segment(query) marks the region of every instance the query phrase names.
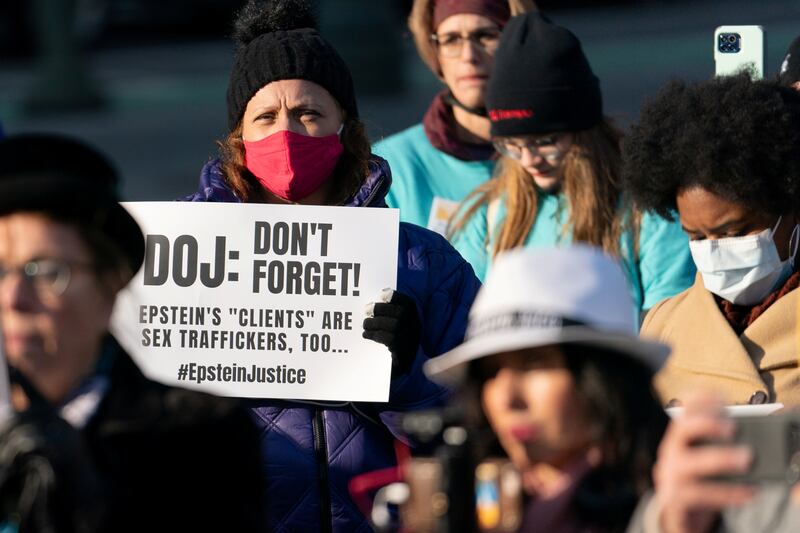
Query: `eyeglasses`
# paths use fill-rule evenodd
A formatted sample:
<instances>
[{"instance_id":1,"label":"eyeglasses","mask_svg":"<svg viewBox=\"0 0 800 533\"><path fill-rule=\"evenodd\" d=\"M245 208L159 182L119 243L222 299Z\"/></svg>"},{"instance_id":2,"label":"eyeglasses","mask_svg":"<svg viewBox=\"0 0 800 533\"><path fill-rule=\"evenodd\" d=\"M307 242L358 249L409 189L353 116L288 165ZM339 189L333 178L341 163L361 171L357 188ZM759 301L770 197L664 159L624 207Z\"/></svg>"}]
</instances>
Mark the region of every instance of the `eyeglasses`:
<instances>
[{"instance_id":1,"label":"eyeglasses","mask_svg":"<svg viewBox=\"0 0 800 533\"><path fill-rule=\"evenodd\" d=\"M10 274L19 274L25 283L32 288L41 296L59 296L63 294L69 285L73 269L90 269L93 265L86 263L71 262L57 259L38 259L29 261L18 267L10 267L0 264L0 283L7 279Z\"/></svg>"},{"instance_id":2,"label":"eyeglasses","mask_svg":"<svg viewBox=\"0 0 800 533\"><path fill-rule=\"evenodd\" d=\"M468 41L488 54L493 54L496 50L498 46L500 35L500 31L495 28L482 28L465 35L454 33L449 33L441 35L434 34L430 35L430 39L437 47L439 52L443 57L452 58L460 56L462 52L464 43Z\"/></svg>"},{"instance_id":3,"label":"eyeglasses","mask_svg":"<svg viewBox=\"0 0 800 533\"><path fill-rule=\"evenodd\" d=\"M549 162L557 161L561 156L561 150L556 146L560 136L549 136L526 140L522 143L518 143L514 140L510 139L502 139L494 141L494 145L497 151L503 155L515 160L522 159L524 149L534 156L540 156Z\"/></svg>"}]
</instances>

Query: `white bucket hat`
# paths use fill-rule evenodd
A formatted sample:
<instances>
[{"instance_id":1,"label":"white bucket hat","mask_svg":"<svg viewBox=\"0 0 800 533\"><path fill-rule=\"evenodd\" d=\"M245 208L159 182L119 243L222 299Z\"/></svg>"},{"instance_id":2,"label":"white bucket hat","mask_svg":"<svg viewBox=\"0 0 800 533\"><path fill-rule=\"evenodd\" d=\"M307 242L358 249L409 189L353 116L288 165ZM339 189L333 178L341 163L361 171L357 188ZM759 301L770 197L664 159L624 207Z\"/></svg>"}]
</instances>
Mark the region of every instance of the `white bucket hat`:
<instances>
[{"instance_id":1,"label":"white bucket hat","mask_svg":"<svg viewBox=\"0 0 800 533\"><path fill-rule=\"evenodd\" d=\"M618 263L597 248L585 245L575 245L565 248L541 248L533 250L513 250L498 256L470 311L465 341L460 346L427 362L424 368L427 375L436 381L452 384L461 380L470 361L486 356L508 351L562 343L579 343L608 349L614 352L627 355L645 364L655 372L661 367L670 350L666 344L638 339L638 318L630 295L627 281Z\"/></svg>"}]
</instances>

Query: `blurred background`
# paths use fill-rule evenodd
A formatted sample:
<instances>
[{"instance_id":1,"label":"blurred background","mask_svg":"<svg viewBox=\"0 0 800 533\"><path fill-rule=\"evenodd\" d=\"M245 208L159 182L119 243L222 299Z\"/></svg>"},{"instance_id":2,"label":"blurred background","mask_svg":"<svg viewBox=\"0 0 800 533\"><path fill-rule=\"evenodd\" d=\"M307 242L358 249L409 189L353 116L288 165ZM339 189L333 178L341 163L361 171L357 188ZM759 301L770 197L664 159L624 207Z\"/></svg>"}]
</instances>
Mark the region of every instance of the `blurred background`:
<instances>
[{"instance_id":1,"label":"blurred background","mask_svg":"<svg viewBox=\"0 0 800 533\"><path fill-rule=\"evenodd\" d=\"M115 160L124 177L123 196L129 200L168 200L194 191L200 166L217 152L215 142L226 134L225 93L234 50L229 37L232 17L245 0L0 0L0 121L5 132L54 131L76 135L98 146ZM602 85L606 112L624 126L634 120L642 103L670 78L703 79L713 75L713 31L722 24L761 24L768 42L766 76L775 76L790 41L800 33L800 2L785 0L541 0L536 3L557 23L570 28L580 39ZM354 72L361 113L373 142L419 121L440 84L417 57L405 23L411 0L316 0L323 34L337 47Z\"/></svg>"}]
</instances>

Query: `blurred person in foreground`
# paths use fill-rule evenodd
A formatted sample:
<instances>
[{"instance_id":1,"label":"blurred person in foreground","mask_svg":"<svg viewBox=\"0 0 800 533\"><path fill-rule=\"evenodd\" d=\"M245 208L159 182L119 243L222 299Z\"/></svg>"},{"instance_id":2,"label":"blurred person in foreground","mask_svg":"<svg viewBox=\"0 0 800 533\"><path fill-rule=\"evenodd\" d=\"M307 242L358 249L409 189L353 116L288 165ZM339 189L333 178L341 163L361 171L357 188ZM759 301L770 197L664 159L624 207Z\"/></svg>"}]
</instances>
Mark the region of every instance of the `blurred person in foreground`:
<instances>
[{"instance_id":1,"label":"blurred person in foreground","mask_svg":"<svg viewBox=\"0 0 800 533\"><path fill-rule=\"evenodd\" d=\"M405 439L399 424L399 413L443 404L449 391L425 379L421 363L452 348L463 339L467 313L480 284L471 269L443 237L416 225L399 223L397 259L397 291L385 290L363 321L363 337L387 346L392 356L392 379L387 403L254 400L249 403L254 420L262 432L263 463L261 472L268 488L263 505L268 511L269 530L361 532L369 526L349 494L348 483L357 474L396 466L398 442ZM202 171L199 190L186 200L258 203L267 211L271 205L343 206L349 209L382 208L392 178L386 161L372 154L359 113L350 71L336 50L318 33L308 1L249 2L237 18L237 37L239 46L228 87L228 135L222 144L222 157L207 163Z\"/></svg>"},{"instance_id":2,"label":"blurred person in foreground","mask_svg":"<svg viewBox=\"0 0 800 533\"><path fill-rule=\"evenodd\" d=\"M116 171L102 155L78 141L57 135L12 135L0 142L0 316L3 352L11 369L11 399L16 415L4 425L0 440L0 470L4 479L23 462L35 468L16 493L5 483L2 496L5 525L23 531L52 531L40 525L47 506L79 516L72 517L85 523L84 513L101 515L78 527L66 520L56 521L55 531L260 531L263 523L259 503L262 487L257 471L259 462L257 434L245 410L234 401L155 383L146 378L109 333L109 323L116 296L142 266L145 240L137 224L118 202ZM48 483L56 487L55 501L32 502L31 492ZM98 491L108 505L102 509L100 497L94 506L82 490ZM44 451L37 462L36 444ZM63 503L64 490L72 492ZM34 516L18 514L30 509ZM47 458L56 458L48 468Z\"/></svg>"},{"instance_id":3,"label":"blurred person in foreground","mask_svg":"<svg viewBox=\"0 0 800 533\"><path fill-rule=\"evenodd\" d=\"M655 381L664 405L680 404L691 390L709 389L719 394L727 404L761 404L778 401L788 407L800 405L800 368L798 364L797 315L800 280L797 258L800 229L800 94L773 81L752 81L747 75L736 75L691 84L672 82L644 107L624 146L624 180L638 205L670 219L677 210L698 274L692 287L652 308L642 325L642 335L671 344L672 354Z\"/></svg>"},{"instance_id":4,"label":"blurred person in foreground","mask_svg":"<svg viewBox=\"0 0 800 533\"><path fill-rule=\"evenodd\" d=\"M469 194L450 228L452 242L482 280L491 269L495 255L515 247L561 246L577 241L593 245L620 259L638 315L690 286L695 272L684 235L677 224L636 208L620 184L621 134L603 113L600 82L594 74L577 37L567 29L552 23L540 13L532 12L512 18L503 30L486 96L492 135L501 156L492 179Z\"/></svg>"},{"instance_id":5,"label":"blurred person in foreground","mask_svg":"<svg viewBox=\"0 0 800 533\"><path fill-rule=\"evenodd\" d=\"M651 386L652 374L660 367L669 350L664 344L640 340L625 277L618 263L598 249L583 244L572 247L512 251L501 254L472 307L466 341L450 352L427 363L425 370L435 381L464 383L464 397L479 400L490 427L478 433L478 438L494 432L505 453L520 473L526 502L520 531L589 532L624 531L639 498L651 487L651 469L667 420Z\"/></svg>"},{"instance_id":6,"label":"blurred person in foreground","mask_svg":"<svg viewBox=\"0 0 800 533\"><path fill-rule=\"evenodd\" d=\"M401 219L444 234L448 220L468 193L490 178L496 161L496 154L489 135L490 124L485 105L486 88L501 30L512 16L535 8L532 0L415 0L408 22L419 56L446 87L433 100L420 123L375 143L375 153L386 158L392 168L394 181L387 197L388 206L400 208Z\"/></svg>"},{"instance_id":7,"label":"blurred person in foreground","mask_svg":"<svg viewBox=\"0 0 800 533\"><path fill-rule=\"evenodd\" d=\"M704 391L695 391L687 396L682 414L671 421L659 449L658 459L654 468L655 491L642 499L627 533L791 533L800 530L800 483L792 487L784 482L755 485L709 479L720 476L745 474L754 462L753 452L746 446L733 444L736 420L726 417L720 397ZM697 446L701 442L714 442L714 445Z\"/></svg>"}]
</instances>

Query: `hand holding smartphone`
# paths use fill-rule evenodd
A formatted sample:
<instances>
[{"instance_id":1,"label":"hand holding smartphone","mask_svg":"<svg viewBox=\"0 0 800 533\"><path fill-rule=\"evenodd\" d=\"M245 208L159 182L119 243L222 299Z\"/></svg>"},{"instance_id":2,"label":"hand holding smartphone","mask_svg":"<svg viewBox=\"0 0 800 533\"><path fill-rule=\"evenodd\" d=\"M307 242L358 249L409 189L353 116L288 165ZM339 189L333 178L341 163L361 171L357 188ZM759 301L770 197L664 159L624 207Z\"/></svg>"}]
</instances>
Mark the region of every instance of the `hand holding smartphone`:
<instances>
[{"instance_id":1,"label":"hand holding smartphone","mask_svg":"<svg viewBox=\"0 0 800 533\"><path fill-rule=\"evenodd\" d=\"M766 50L765 31L760 25L730 25L717 27L714 34L714 48L715 72L716 76L734 75L744 71L749 72L753 80L763 78Z\"/></svg>"},{"instance_id":2,"label":"hand holding smartphone","mask_svg":"<svg viewBox=\"0 0 800 533\"><path fill-rule=\"evenodd\" d=\"M750 484L722 481L718 478L742 475L748 472L752 465L752 452L747 447L735 445L736 423L726 415L722 399L712 392L696 391L685 398L683 412L671 421L659 446L658 457L653 469L656 505L652 507L658 514L659 522L663 531L684 531L687 523L693 523L696 531L711 531L722 510L731 506L742 505L752 500L756 491Z\"/></svg>"},{"instance_id":3,"label":"hand holding smartphone","mask_svg":"<svg viewBox=\"0 0 800 533\"><path fill-rule=\"evenodd\" d=\"M746 447L752 451L752 461L748 470L742 473L718 476L714 479L739 483L757 484L767 482L778 482L790 485L800 481L800 413L792 411L765 416L748 416L734 419L736 426L735 435L733 444Z\"/></svg>"}]
</instances>

